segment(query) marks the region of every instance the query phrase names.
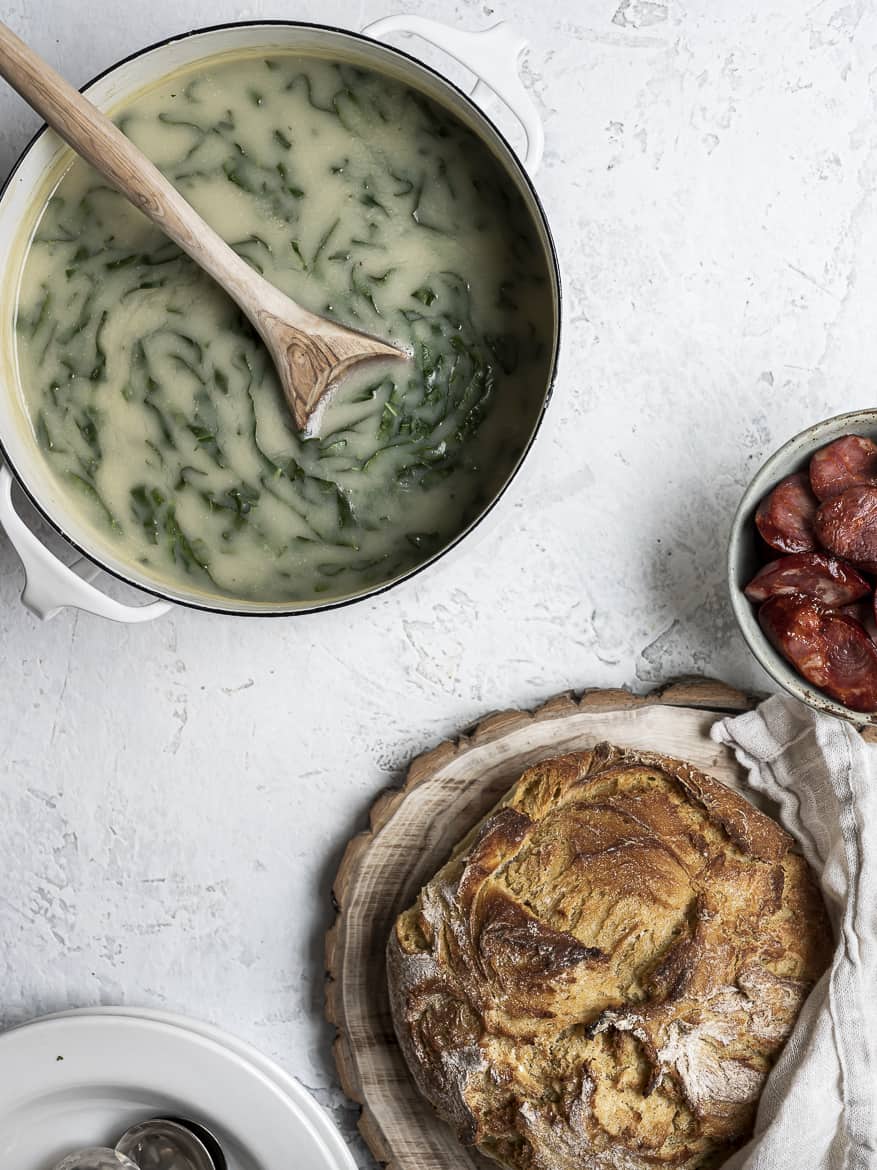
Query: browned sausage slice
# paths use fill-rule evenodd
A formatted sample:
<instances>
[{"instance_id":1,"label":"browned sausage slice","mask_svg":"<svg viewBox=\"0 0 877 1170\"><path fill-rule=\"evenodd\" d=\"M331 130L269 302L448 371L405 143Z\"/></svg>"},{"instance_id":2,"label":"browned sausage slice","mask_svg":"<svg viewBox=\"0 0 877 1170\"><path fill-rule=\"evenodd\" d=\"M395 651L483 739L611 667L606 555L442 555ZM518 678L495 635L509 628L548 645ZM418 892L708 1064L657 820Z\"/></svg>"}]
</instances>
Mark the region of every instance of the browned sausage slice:
<instances>
[{"instance_id":1,"label":"browned sausage slice","mask_svg":"<svg viewBox=\"0 0 877 1170\"><path fill-rule=\"evenodd\" d=\"M782 480L759 504L755 517L755 523L763 539L773 548L781 552L792 553L815 551L817 546L813 530L813 523L819 504L810 487L809 477L804 473L797 473Z\"/></svg>"},{"instance_id":2,"label":"browned sausage slice","mask_svg":"<svg viewBox=\"0 0 877 1170\"><path fill-rule=\"evenodd\" d=\"M837 701L855 711L870 712L877 710L877 648L859 622L848 616L828 609L818 602L800 595L777 595L764 602L759 611L759 620L769 640L806 680Z\"/></svg>"},{"instance_id":3,"label":"browned sausage slice","mask_svg":"<svg viewBox=\"0 0 877 1170\"><path fill-rule=\"evenodd\" d=\"M877 486L877 445L870 439L862 436L850 435L841 438L818 450L812 457L809 470L812 489L820 501L825 501L855 486Z\"/></svg>"},{"instance_id":4,"label":"browned sausage slice","mask_svg":"<svg viewBox=\"0 0 877 1170\"><path fill-rule=\"evenodd\" d=\"M778 594L798 593L816 599L832 609L850 605L869 594L872 588L868 581L851 566L834 557L819 553L800 553L779 558L765 565L745 587L745 593L749 600L758 603Z\"/></svg>"},{"instance_id":5,"label":"browned sausage slice","mask_svg":"<svg viewBox=\"0 0 877 1170\"><path fill-rule=\"evenodd\" d=\"M877 574L877 487L860 486L851 488L825 502L818 510L814 526L816 537L827 550L853 563L856 567Z\"/></svg>"},{"instance_id":6,"label":"browned sausage slice","mask_svg":"<svg viewBox=\"0 0 877 1170\"><path fill-rule=\"evenodd\" d=\"M877 642L877 618L875 618L875 597L873 597L858 602L852 605L839 608L839 612L853 618L863 626L871 640Z\"/></svg>"}]
</instances>

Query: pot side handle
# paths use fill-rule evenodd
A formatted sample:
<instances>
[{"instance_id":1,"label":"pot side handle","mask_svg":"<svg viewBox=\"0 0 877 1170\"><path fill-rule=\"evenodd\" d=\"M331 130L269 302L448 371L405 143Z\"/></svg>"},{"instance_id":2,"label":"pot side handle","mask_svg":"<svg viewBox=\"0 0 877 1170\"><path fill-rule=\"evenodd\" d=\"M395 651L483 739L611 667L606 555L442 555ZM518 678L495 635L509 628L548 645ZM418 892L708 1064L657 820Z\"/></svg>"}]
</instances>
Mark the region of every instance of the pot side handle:
<instances>
[{"instance_id":1,"label":"pot side handle","mask_svg":"<svg viewBox=\"0 0 877 1170\"><path fill-rule=\"evenodd\" d=\"M147 622L163 615L172 607L167 602L155 602L139 606L128 606L108 597L54 556L25 525L15 509L12 497L13 480L8 468L0 466L0 522L23 565L26 579L21 599L26 608L43 621L54 617L62 608L71 607L86 611L97 616L124 623Z\"/></svg>"},{"instance_id":2,"label":"pot side handle","mask_svg":"<svg viewBox=\"0 0 877 1170\"><path fill-rule=\"evenodd\" d=\"M481 90L491 89L505 104L521 123L526 139L526 147L523 163L531 175L538 171L544 151L544 128L538 108L521 81L517 65L521 53L527 46L527 40L504 21L485 30L476 32L461 30L416 15L398 14L381 19L364 27L361 33L374 39L381 39L391 33L398 32L417 35L444 51L479 78L470 94L477 101Z\"/></svg>"}]
</instances>

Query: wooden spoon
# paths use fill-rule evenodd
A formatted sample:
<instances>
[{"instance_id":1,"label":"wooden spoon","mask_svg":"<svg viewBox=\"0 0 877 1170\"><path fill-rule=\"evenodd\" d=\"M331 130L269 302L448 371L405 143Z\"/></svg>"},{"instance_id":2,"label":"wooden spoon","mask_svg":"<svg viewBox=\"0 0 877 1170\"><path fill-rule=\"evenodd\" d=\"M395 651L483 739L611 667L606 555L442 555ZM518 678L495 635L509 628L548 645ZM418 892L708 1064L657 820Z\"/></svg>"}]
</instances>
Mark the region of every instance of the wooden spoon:
<instances>
[{"instance_id":1,"label":"wooden spoon","mask_svg":"<svg viewBox=\"0 0 877 1170\"><path fill-rule=\"evenodd\" d=\"M262 337L273 359L288 403L298 427L303 430L327 389L357 364L370 359L408 356L404 351L371 336L336 323L304 309L251 268L218 235L132 142L103 114L0 22L0 74L43 118L77 152L184 251L232 297Z\"/></svg>"}]
</instances>

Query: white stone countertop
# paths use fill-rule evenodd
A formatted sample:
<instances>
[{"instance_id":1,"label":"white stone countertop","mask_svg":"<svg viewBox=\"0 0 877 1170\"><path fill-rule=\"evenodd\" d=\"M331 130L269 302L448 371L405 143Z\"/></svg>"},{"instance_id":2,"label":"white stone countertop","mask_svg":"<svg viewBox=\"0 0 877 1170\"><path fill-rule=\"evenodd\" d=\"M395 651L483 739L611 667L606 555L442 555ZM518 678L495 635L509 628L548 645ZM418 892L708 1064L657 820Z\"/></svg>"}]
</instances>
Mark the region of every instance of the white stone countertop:
<instances>
[{"instance_id":1,"label":"white stone countertop","mask_svg":"<svg viewBox=\"0 0 877 1170\"><path fill-rule=\"evenodd\" d=\"M69 1006L120 1003L153 1006L208 1018L252 1042L301 1078L350 1130L354 1115L337 1086L323 1017L323 935L331 920L330 885L343 848L381 788L398 782L408 759L494 709L534 705L563 689L622 684L642 690L684 673L708 674L748 688L767 686L737 633L726 597L724 548L733 508L755 468L781 442L814 420L873 403L877 353L877 11L862 0L543 0L399 0L397 7L474 29L507 18L530 38L523 74L544 115L548 149L537 182L555 234L565 278L565 334L559 382L543 433L490 534L462 555L373 602L317 616L277 620L231 619L178 609L152 625L124 627L68 611L42 625L18 604L21 570L5 538L0 538L0 634L3 657L0 813L0 1006L5 1024ZM389 0L148 0L4 0L2 17L76 84L151 41L195 26L240 19L293 18L356 28L395 9ZM6 174L38 120L0 83L0 175Z\"/></svg>"}]
</instances>

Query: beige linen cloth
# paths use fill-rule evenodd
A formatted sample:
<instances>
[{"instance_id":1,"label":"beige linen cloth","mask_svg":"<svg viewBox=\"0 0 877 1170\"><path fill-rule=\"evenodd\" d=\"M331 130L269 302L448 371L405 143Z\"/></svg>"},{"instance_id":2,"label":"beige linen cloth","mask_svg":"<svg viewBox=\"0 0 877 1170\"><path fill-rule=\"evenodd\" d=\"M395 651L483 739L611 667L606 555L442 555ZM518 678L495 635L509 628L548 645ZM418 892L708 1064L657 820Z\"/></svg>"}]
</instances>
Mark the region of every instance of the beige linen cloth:
<instances>
[{"instance_id":1,"label":"beige linen cloth","mask_svg":"<svg viewBox=\"0 0 877 1170\"><path fill-rule=\"evenodd\" d=\"M817 713L790 699L772 697L751 712L719 722L712 729L713 740L728 745L748 772L750 785L774 804L778 818L798 842L819 880L838 943L831 966L809 996L790 1039L768 1079L759 1105L754 1138L723 1166L723 1170L877 1170L877 876L877 747L867 745L848 723Z\"/></svg>"}]
</instances>

